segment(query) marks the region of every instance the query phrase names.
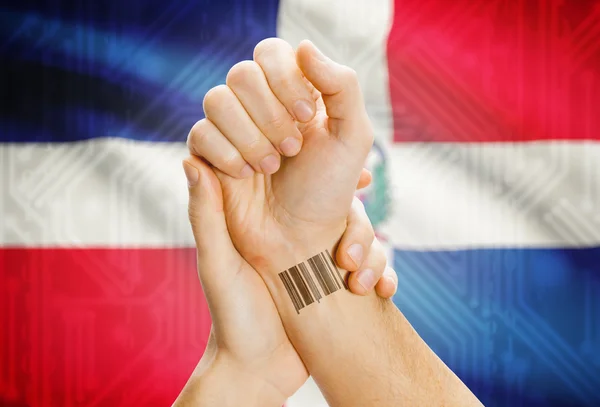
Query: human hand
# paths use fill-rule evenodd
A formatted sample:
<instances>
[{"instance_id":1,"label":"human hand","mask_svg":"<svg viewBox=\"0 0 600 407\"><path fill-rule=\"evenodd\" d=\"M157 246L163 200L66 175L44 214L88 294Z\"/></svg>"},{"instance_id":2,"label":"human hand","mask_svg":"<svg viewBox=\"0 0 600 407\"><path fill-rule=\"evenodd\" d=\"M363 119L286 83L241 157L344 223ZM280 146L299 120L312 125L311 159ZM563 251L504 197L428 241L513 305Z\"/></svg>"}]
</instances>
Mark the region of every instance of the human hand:
<instances>
[{"instance_id":1,"label":"human hand","mask_svg":"<svg viewBox=\"0 0 600 407\"><path fill-rule=\"evenodd\" d=\"M187 159L183 164L190 186L189 215L197 247L199 275L208 304L213 322L209 343L200 367L204 370L224 372L234 387L239 382L251 387L250 391L260 400L270 400L275 405L291 395L306 381L308 374L302 361L286 335L279 315L267 288L259 275L237 252L230 238L224 212L221 186L212 169L195 157L192 167ZM375 287L382 296L391 296L395 292L397 281L394 271L388 268L384 273L385 257L380 249L370 250L369 247L377 247L372 228L360 204L354 204L349 214L342 244L346 245L357 244L366 248L364 259L357 267L371 267L378 276L384 275ZM195 386L192 377L188 389ZM350 261L343 256L343 261ZM180 399L184 398L185 390Z\"/></svg>"},{"instance_id":2,"label":"human hand","mask_svg":"<svg viewBox=\"0 0 600 407\"><path fill-rule=\"evenodd\" d=\"M373 141L372 129L364 107L356 74L350 68L337 64L324 56L308 41L301 43L296 52L283 40L269 39L257 44L254 60L236 64L229 72L226 85L218 86L207 93L204 102L206 118L195 125L187 141L192 153L203 157L217 167L216 173L222 186L225 218L233 241L240 254L267 279L284 269L319 251L332 247L342 234L366 157ZM302 150L289 149L295 156L281 162L275 146L284 152L287 138L302 142ZM352 274L349 279L350 288L360 286L357 277L364 276L363 285L370 288L377 280L372 272ZM312 114L293 116L294 108L300 105L305 102ZM351 261L341 265L348 270L357 269ZM233 173L233 167L243 176L236 178L223 172ZM197 168L199 161L192 158L187 162ZM223 154L220 158L215 155L218 150Z\"/></svg>"}]
</instances>

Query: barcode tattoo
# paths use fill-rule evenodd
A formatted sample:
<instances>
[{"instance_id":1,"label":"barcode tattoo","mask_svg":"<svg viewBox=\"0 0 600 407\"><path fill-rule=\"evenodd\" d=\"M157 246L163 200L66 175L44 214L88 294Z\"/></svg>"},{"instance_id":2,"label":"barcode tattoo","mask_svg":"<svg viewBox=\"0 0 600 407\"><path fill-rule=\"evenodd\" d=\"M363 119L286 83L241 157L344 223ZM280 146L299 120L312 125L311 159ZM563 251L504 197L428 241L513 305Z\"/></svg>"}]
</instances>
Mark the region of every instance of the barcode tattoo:
<instances>
[{"instance_id":1,"label":"barcode tattoo","mask_svg":"<svg viewBox=\"0 0 600 407\"><path fill-rule=\"evenodd\" d=\"M323 297L328 295L343 288L348 289L347 285L335 264L329 250L316 255L309 259L280 273L279 276L292 302L297 313L303 308L315 302L319 302Z\"/></svg>"}]
</instances>

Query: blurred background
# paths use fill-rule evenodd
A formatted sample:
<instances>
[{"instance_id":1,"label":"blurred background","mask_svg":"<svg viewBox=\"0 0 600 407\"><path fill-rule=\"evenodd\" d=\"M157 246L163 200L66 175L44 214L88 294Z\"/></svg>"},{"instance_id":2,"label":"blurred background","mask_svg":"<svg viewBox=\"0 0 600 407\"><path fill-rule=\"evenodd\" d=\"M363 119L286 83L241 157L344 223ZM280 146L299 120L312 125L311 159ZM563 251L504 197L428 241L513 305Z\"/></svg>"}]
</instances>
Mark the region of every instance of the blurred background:
<instances>
[{"instance_id":1,"label":"blurred background","mask_svg":"<svg viewBox=\"0 0 600 407\"><path fill-rule=\"evenodd\" d=\"M368 164L374 175L373 185L361 195L379 235L389 247L400 282L394 301L435 351L487 406L600 406L600 2L587 0L223 0L33 1L5 2L0 13L0 406L167 406L172 403L202 354L211 324L196 274L193 240L187 221L187 192L181 166L188 129L202 117L202 98L209 88L224 81L228 69L238 61L251 58L254 45L265 37L278 36L296 46L304 37L313 40L327 55L357 70L377 140ZM289 406L325 406L311 381L289 402Z\"/></svg>"}]
</instances>

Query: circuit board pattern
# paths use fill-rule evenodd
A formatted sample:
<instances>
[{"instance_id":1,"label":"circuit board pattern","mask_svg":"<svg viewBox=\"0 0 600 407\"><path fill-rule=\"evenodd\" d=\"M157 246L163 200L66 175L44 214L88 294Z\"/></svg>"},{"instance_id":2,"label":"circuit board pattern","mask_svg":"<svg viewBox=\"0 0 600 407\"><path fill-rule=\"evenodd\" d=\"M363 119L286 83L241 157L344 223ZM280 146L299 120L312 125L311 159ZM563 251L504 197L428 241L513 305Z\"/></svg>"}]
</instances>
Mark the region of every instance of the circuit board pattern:
<instances>
[{"instance_id":1,"label":"circuit board pattern","mask_svg":"<svg viewBox=\"0 0 600 407\"><path fill-rule=\"evenodd\" d=\"M0 272L0 406L170 406L204 349L210 323L195 270L195 254L181 221L158 227L152 222L184 207L163 208L159 192L148 194L140 184L156 182L159 190L166 182L144 173L158 158L122 157L129 149L97 149L83 140L114 138L165 144L165 155L174 156L173 145L183 146L189 128L202 116L202 97L210 87L223 82L230 65L252 57L253 46L263 38L279 34L281 7L293 14L298 8L306 36L325 45L329 38L313 27L326 20L315 1L242 0L89 2L71 0L59 2L23 1L0 8L1 63L0 142L11 149L0 149L0 237ZM599 165L591 158L583 163L582 188L560 190L557 201L543 203L560 185L568 185L566 165L558 152L551 163L545 164L528 190L492 171L487 175L498 200L516 203L515 208L526 217L535 217L542 206L544 225L563 241L581 243L581 247L479 247L476 243L459 249L395 250L394 264L399 276L399 291L394 300L433 349L473 390L487 406L600 406L600 217ZM454 2L397 0L391 4L393 20L387 47L389 106L378 105L366 90L367 107L377 130L392 125L390 140L378 133L382 157L394 157L385 151L389 143L431 142L433 152L467 172L474 168L468 157L452 156L455 144L556 141L556 148L569 139L596 143L600 138L600 4L596 1L527 0L459 1ZM43 208L76 201L67 199L73 188L88 185L91 178L109 186L110 201L128 201L127 211L107 209L108 215L119 213L118 223L137 222L171 235L177 247L119 247L120 230L109 248L82 243L76 235L52 248L45 227L65 228L60 216L49 223ZM370 53L355 52L353 47L369 34L359 27L347 32L334 24L330 48L347 52L349 65L369 60ZM69 156L54 156L58 143L78 145ZM43 162L28 148L30 142L48 149ZM36 247L27 234L39 227L44 247ZM392 196L389 212L394 213L394 200L409 199L399 191L384 191ZM342 21L350 2L335 2ZM356 1L356 7L380 7L380 3ZM90 175L77 172L86 162ZM389 112L392 124L378 120ZM133 177L128 171L137 162Z\"/></svg>"}]
</instances>

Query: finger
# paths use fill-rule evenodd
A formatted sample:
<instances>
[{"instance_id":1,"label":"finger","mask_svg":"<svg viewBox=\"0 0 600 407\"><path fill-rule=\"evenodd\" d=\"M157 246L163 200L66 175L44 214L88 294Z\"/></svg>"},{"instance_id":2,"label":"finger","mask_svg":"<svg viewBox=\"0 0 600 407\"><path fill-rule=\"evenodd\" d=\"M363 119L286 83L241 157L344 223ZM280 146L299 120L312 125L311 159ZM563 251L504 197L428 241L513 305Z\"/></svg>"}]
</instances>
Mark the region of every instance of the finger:
<instances>
[{"instance_id":1,"label":"finger","mask_svg":"<svg viewBox=\"0 0 600 407\"><path fill-rule=\"evenodd\" d=\"M321 93L329 119L329 125L330 131L346 138L355 137L363 141L366 148L372 144L373 138L369 120L367 116L363 98L356 72L349 67L336 63L321 53L312 42L305 40L300 43L297 50L297 63L305 76Z\"/></svg>"},{"instance_id":2,"label":"finger","mask_svg":"<svg viewBox=\"0 0 600 407\"><path fill-rule=\"evenodd\" d=\"M241 268L244 262L232 243L227 227L223 210L223 198L221 186L213 170L198 157L192 156L183 161L184 172L188 180L189 198L188 213L197 249L198 271L206 296L210 300L226 291L230 281Z\"/></svg>"},{"instance_id":3,"label":"finger","mask_svg":"<svg viewBox=\"0 0 600 407\"><path fill-rule=\"evenodd\" d=\"M387 264L387 260L384 248L375 238L362 265L357 272L350 273L348 280L348 285L351 292L360 295L366 295L372 290L383 274Z\"/></svg>"},{"instance_id":4,"label":"finger","mask_svg":"<svg viewBox=\"0 0 600 407\"><path fill-rule=\"evenodd\" d=\"M362 203L356 196L353 200L350 212L347 221L347 227L340 241L336 254L336 261L341 268L350 271L356 271L362 264L375 237L373 228Z\"/></svg>"},{"instance_id":5,"label":"finger","mask_svg":"<svg viewBox=\"0 0 600 407\"><path fill-rule=\"evenodd\" d=\"M383 275L379 281L375 284L375 290L378 295L383 298L390 298L394 296L397 290L398 282L398 278L396 273L391 267L387 267L384 271Z\"/></svg>"},{"instance_id":6,"label":"finger","mask_svg":"<svg viewBox=\"0 0 600 407\"><path fill-rule=\"evenodd\" d=\"M271 174L277 171L280 165L280 156L269 140L261 133L231 89L225 85L219 85L208 92L204 99L203 105L206 117L211 121L241 154L245 161L249 163L256 171L267 174Z\"/></svg>"},{"instance_id":7,"label":"finger","mask_svg":"<svg viewBox=\"0 0 600 407\"><path fill-rule=\"evenodd\" d=\"M247 112L259 129L280 152L286 156L294 156L299 152L302 144L302 136L296 125L294 119L273 93L260 66L255 61L242 61L231 68L227 76L226 83L235 94L242 104Z\"/></svg>"},{"instance_id":8,"label":"finger","mask_svg":"<svg viewBox=\"0 0 600 407\"><path fill-rule=\"evenodd\" d=\"M290 44L283 40L276 38L269 38L260 42L254 49L254 59L260 66L264 72L269 85L273 92L281 102L294 117L298 122L308 122L315 116L316 108L312 93L313 89L306 83L302 73L297 64L296 59L296 54Z\"/></svg>"},{"instance_id":9,"label":"finger","mask_svg":"<svg viewBox=\"0 0 600 407\"><path fill-rule=\"evenodd\" d=\"M209 119L202 119L193 126L188 136L187 143L188 148L191 154L204 158L212 165L221 171L235 178L246 178L253 175L254 171L250 165L245 161L241 154Z\"/></svg>"},{"instance_id":10,"label":"finger","mask_svg":"<svg viewBox=\"0 0 600 407\"><path fill-rule=\"evenodd\" d=\"M371 184L372 180L372 174L370 171L363 167L358 183L357 187L358 191L360 189L365 188Z\"/></svg>"},{"instance_id":11,"label":"finger","mask_svg":"<svg viewBox=\"0 0 600 407\"><path fill-rule=\"evenodd\" d=\"M336 63L326 56L310 41L304 40L299 45L296 54L297 64L302 72L322 95L327 109L328 116L335 119L350 120L355 118L357 114L362 114L364 110L364 103L356 72L349 67Z\"/></svg>"}]
</instances>

